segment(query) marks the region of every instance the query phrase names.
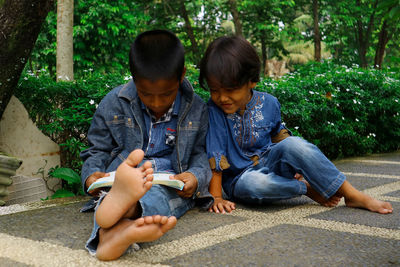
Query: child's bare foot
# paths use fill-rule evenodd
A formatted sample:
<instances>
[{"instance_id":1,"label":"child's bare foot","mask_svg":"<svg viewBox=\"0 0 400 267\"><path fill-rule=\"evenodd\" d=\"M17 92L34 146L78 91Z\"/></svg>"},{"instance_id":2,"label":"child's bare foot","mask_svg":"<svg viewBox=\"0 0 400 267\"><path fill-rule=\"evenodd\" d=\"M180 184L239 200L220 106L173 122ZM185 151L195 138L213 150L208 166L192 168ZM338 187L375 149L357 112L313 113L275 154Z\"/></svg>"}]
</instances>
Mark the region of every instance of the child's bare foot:
<instances>
[{"instance_id":1,"label":"child's bare foot","mask_svg":"<svg viewBox=\"0 0 400 267\"><path fill-rule=\"evenodd\" d=\"M391 204L388 202L381 201L373 198L359 191L352 186L349 182L345 181L341 187L340 187L339 191L345 198L346 206L356 208L363 208L377 213L384 214L392 213L393 209Z\"/></svg>"},{"instance_id":2,"label":"child's bare foot","mask_svg":"<svg viewBox=\"0 0 400 267\"><path fill-rule=\"evenodd\" d=\"M151 188L152 184L151 182L153 169L151 167L151 163L147 162L138 168L134 168L143 160L144 154L143 150L134 150L122 164L118 168L115 175L115 179L112 187L109 192L103 200L96 211L96 221L101 228L108 228L114 225L123 217L127 217L126 214L133 214L138 200Z\"/></svg>"},{"instance_id":3,"label":"child's bare foot","mask_svg":"<svg viewBox=\"0 0 400 267\"><path fill-rule=\"evenodd\" d=\"M306 195L321 205L327 207L334 207L338 205L342 196L340 194L336 193L335 195L328 199L326 199L322 196L315 190L310 186L308 182L303 180L307 187L307 191Z\"/></svg>"},{"instance_id":4,"label":"child's bare foot","mask_svg":"<svg viewBox=\"0 0 400 267\"><path fill-rule=\"evenodd\" d=\"M113 260L119 258L131 244L138 242L147 242L155 240L159 238L164 234L175 226L177 221L175 217L170 217L155 215L133 220L127 219L123 219L109 229L99 229L99 242L96 255L100 260Z\"/></svg>"}]
</instances>

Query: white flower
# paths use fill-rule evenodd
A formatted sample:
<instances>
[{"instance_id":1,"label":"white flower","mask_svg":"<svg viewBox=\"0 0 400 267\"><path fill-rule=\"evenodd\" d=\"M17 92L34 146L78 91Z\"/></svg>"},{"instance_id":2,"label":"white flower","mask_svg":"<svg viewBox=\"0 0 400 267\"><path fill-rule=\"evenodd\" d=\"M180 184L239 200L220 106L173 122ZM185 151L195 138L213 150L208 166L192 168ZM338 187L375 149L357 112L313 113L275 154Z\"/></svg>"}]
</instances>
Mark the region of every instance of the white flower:
<instances>
[{"instance_id":1,"label":"white flower","mask_svg":"<svg viewBox=\"0 0 400 267\"><path fill-rule=\"evenodd\" d=\"M125 80L131 80L133 78L130 76L128 76L123 79Z\"/></svg>"},{"instance_id":2,"label":"white flower","mask_svg":"<svg viewBox=\"0 0 400 267\"><path fill-rule=\"evenodd\" d=\"M359 119L356 118L355 121L358 122L359 122Z\"/></svg>"},{"instance_id":3,"label":"white flower","mask_svg":"<svg viewBox=\"0 0 400 267\"><path fill-rule=\"evenodd\" d=\"M357 104L357 100L353 99L353 103L356 104Z\"/></svg>"},{"instance_id":4,"label":"white flower","mask_svg":"<svg viewBox=\"0 0 400 267\"><path fill-rule=\"evenodd\" d=\"M398 103L400 101L398 99L394 99L396 100L394 101Z\"/></svg>"},{"instance_id":5,"label":"white flower","mask_svg":"<svg viewBox=\"0 0 400 267\"><path fill-rule=\"evenodd\" d=\"M80 134L80 138L83 138L81 139L85 138L85 134L81 133L83 134Z\"/></svg>"},{"instance_id":6,"label":"white flower","mask_svg":"<svg viewBox=\"0 0 400 267\"><path fill-rule=\"evenodd\" d=\"M98 104L96 104L95 106L96 110L98 108Z\"/></svg>"},{"instance_id":7,"label":"white flower","mask_svg":"<svg viewBox=\"0 0 400 267\"><path fill-rule=\"evenodd\" d=\"M297 126L293 127L297 130L299 129L299 126Z\"/></svg>"},{"instance_id":8,"label":"white flower","mask_svg":"<svg viewBox=\"0 0 400 267\"><path fill-rule=\"evenodd\" d=\"M311 94L315 94L315 92L311 91L308 92Z\"/></svg>"},{"instance_id":9,"label":"white flower","mask_svg":"<svg viewBox=\"0 0 400 267\"><path fill-rule=\"evenodd\" d=\"M91 105L95 104L94 100L92 98L89 102L90 106Z\"/></svg>"},{"instance_id":10,"label":"white flower","mask_svg":"<svg viewBox=\"0 0 400 267\"><path fill-rule=\"evenodd\" d=\"M373 101L369 101L370 104L373 104Z\"/></svg>"}]
</instances>

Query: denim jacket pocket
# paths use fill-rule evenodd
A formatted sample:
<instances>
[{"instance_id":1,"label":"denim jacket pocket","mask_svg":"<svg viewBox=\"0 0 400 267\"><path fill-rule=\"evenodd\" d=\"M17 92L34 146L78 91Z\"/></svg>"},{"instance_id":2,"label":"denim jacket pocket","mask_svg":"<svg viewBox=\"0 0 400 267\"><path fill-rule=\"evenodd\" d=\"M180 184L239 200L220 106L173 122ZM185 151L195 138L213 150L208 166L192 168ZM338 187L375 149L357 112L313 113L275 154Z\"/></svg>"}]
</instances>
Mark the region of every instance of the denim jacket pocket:
<instances>
[{"instance_id":1,"label":"denim jacket pocket","mask_svg":"<svg viewBox=\"0 0 400 267\"><path fill-rule=\"evenodd\" d=\"M181 127L180 137L181 141L185 143L189 147L193 146L195 141L196 141L196 136L197 136L200 125L200 121L188 121L186 124Z\"/></svg>"},{"instance_id":2,"label":"denim jacket pocket","mask_svg":"<svg viewBox=\"0 0 400 267\"><path fill-rule=\"evenodd\" d=\"M112 115L106 122L106 123L109 128L112 135L113 136L120 147L123 147L125 142L126 142L126 136L128 132L135 132L137 129L139 132L139 127L134 123L134 119L128 116L124 115Z\"/></svg>"}]
</instances>

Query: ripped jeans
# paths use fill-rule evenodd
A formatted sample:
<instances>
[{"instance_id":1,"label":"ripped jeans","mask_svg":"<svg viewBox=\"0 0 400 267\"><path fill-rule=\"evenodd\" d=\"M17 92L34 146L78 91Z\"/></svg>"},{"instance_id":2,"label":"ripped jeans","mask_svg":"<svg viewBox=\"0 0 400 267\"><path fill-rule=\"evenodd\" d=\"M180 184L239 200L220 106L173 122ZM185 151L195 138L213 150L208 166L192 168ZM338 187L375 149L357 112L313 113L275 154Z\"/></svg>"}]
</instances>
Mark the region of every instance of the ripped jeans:
<instances>
[{"instance_id":1,"label":"ripped jeans","mask_svg":"<svg viewBox=\"0 0 400 267\"><path fill-rule=\"evenodd\" d=\"M195 201L191 198L182 198L177 194L175 189L168 187L160 185L153 185L151 188L139 201L142 211L142 217L155 215L170 216L174 216L178 218L184 215L188 210L192 209L195 205ZM86 248L91 255L95 255L97 248L99 240L99 231L100 227L96 222L96 217L94 212L94 224L93 229L91 235L86 244ZM97 208L106 195L107 194L103 194L100 198L97 204L96 209L97 211Z\"/></svg>"}]
</instances>

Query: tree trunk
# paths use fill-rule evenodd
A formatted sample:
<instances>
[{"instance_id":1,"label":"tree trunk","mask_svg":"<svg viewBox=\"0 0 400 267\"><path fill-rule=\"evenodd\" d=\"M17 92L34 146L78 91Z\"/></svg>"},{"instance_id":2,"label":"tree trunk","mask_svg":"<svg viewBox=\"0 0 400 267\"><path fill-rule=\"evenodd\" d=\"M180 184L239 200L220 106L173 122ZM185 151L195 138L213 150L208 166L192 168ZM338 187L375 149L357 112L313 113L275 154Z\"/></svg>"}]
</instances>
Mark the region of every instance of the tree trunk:
<instances>
[{"instance_id":1,"label":"tree trunk","mask_svg":"<svg viewBox=\"0 0 400 267\"><path fill-rule=\"evenodd\" d=\"M314 57L315 61L320 62L321 60L321 39L319 27L319 18L318 13L319 11L318 0L313 0L313 12L314 32Z\"/></svg>"},{"instance_id":2,"label":"tree trunk","mask_svg":"<svg viewBox=\"0 0 400 267\"><path fill-rule=\"evenodd\" d=\"M376 9L378 2L378 0L376 0L374 3L373 11L370 16L367 28L367 30L364 36L364 26L360 17L357 21L357 32L356 41L357 39L359 50L358 48L359 53L360 63L361 67L366 68L368 65L367 59L366 57L367 51L369 47L369 42L372 32L374 24L374 21ZM361 7L361 3L360 0L356 0L357 5Z\"/></svg>"},{"instance_id":3,"label":"tree trunk","mask_svg":"<svg viewBox=\"0 0 400 267\"><path fill-rule=\"evenodd\" d=\"M74 0L58 0L57 9L57 46L56 59L57 63L56 67L57 77L57 81L71 81L74 79L73 64L73 22Z\"/></svg>"},{"instance_id":4,"label":"tree trunk","mask_svg":"<svg viewBox=\"0 0 400 267\"><path fill-rule=\"evenodd\" d=\"M198 51L198 47L197 42L194 35L194 32L189 19L188 12L187 12L184 0L180 0L180 6L181 14L184 19L185 23L185 27L189 38L191 42L191 46L193 54L196 58L199 54Z\"/></svg>"},{"instance_id":5,"label":"tree trunk","mask_svg":"<svg viewBox=\"0 0 400 267\"><path fill-rule=\"evenodd\" d=\"M0 2L0 92L0 119L17 85L21 74L33 48L42 25L49 11L53 8L54 0L33 0L29 1L19 0L4 0Z\"/></svg>"},{"instance_id":6,"label":"tree trunk","mask_svg":"<svg viewBox=\"0 0 400 267\"><path fill-rule=\"evenodd\" d=\"M386 45L389 40L387 28L387 21L385 20L379 33L379 40L377 45L376 54L375 52L374 67L377 69L381 69L382 67L383 59Z\"/></svg>"},{"instance_id":7,"label":"tree trunk","mask_svg":"<svg viewBox=\"0 0 400 267\"><path fill-rule=\"evenodd\" d=\"M242 26L238 10L237 9L237 5L236 0L228 0L230 11L233 17L233 21L235 26L235 34L239 36L243 36Z\"/></svg>"},{"instance_id":8,"label":"tree trunk","mask_svg":"<svg viewBox=\"0 0 400 267\"><path fill-rule=\"evenodd\" d=\"M265 70L265 66L267 58L267 51L265 38L264 31L262 31L261 34L260 38L261 42L262 59L262 65L264 70Z\"/></svg>"},{"instance_id":9,"label":"tree trunk","mask_svg":"<svg viewBox=\"0 0 400 267\"><path fill-rule=\"evenodd\" d=\"M364 38L362 22L358 21L357 30L357 34L356 32L357 38L356 38L358 45L358 52L359 56L360 64L361 67L365 68L367 67L366 52L366 44Z\"/></svg>"}]
</instances>

